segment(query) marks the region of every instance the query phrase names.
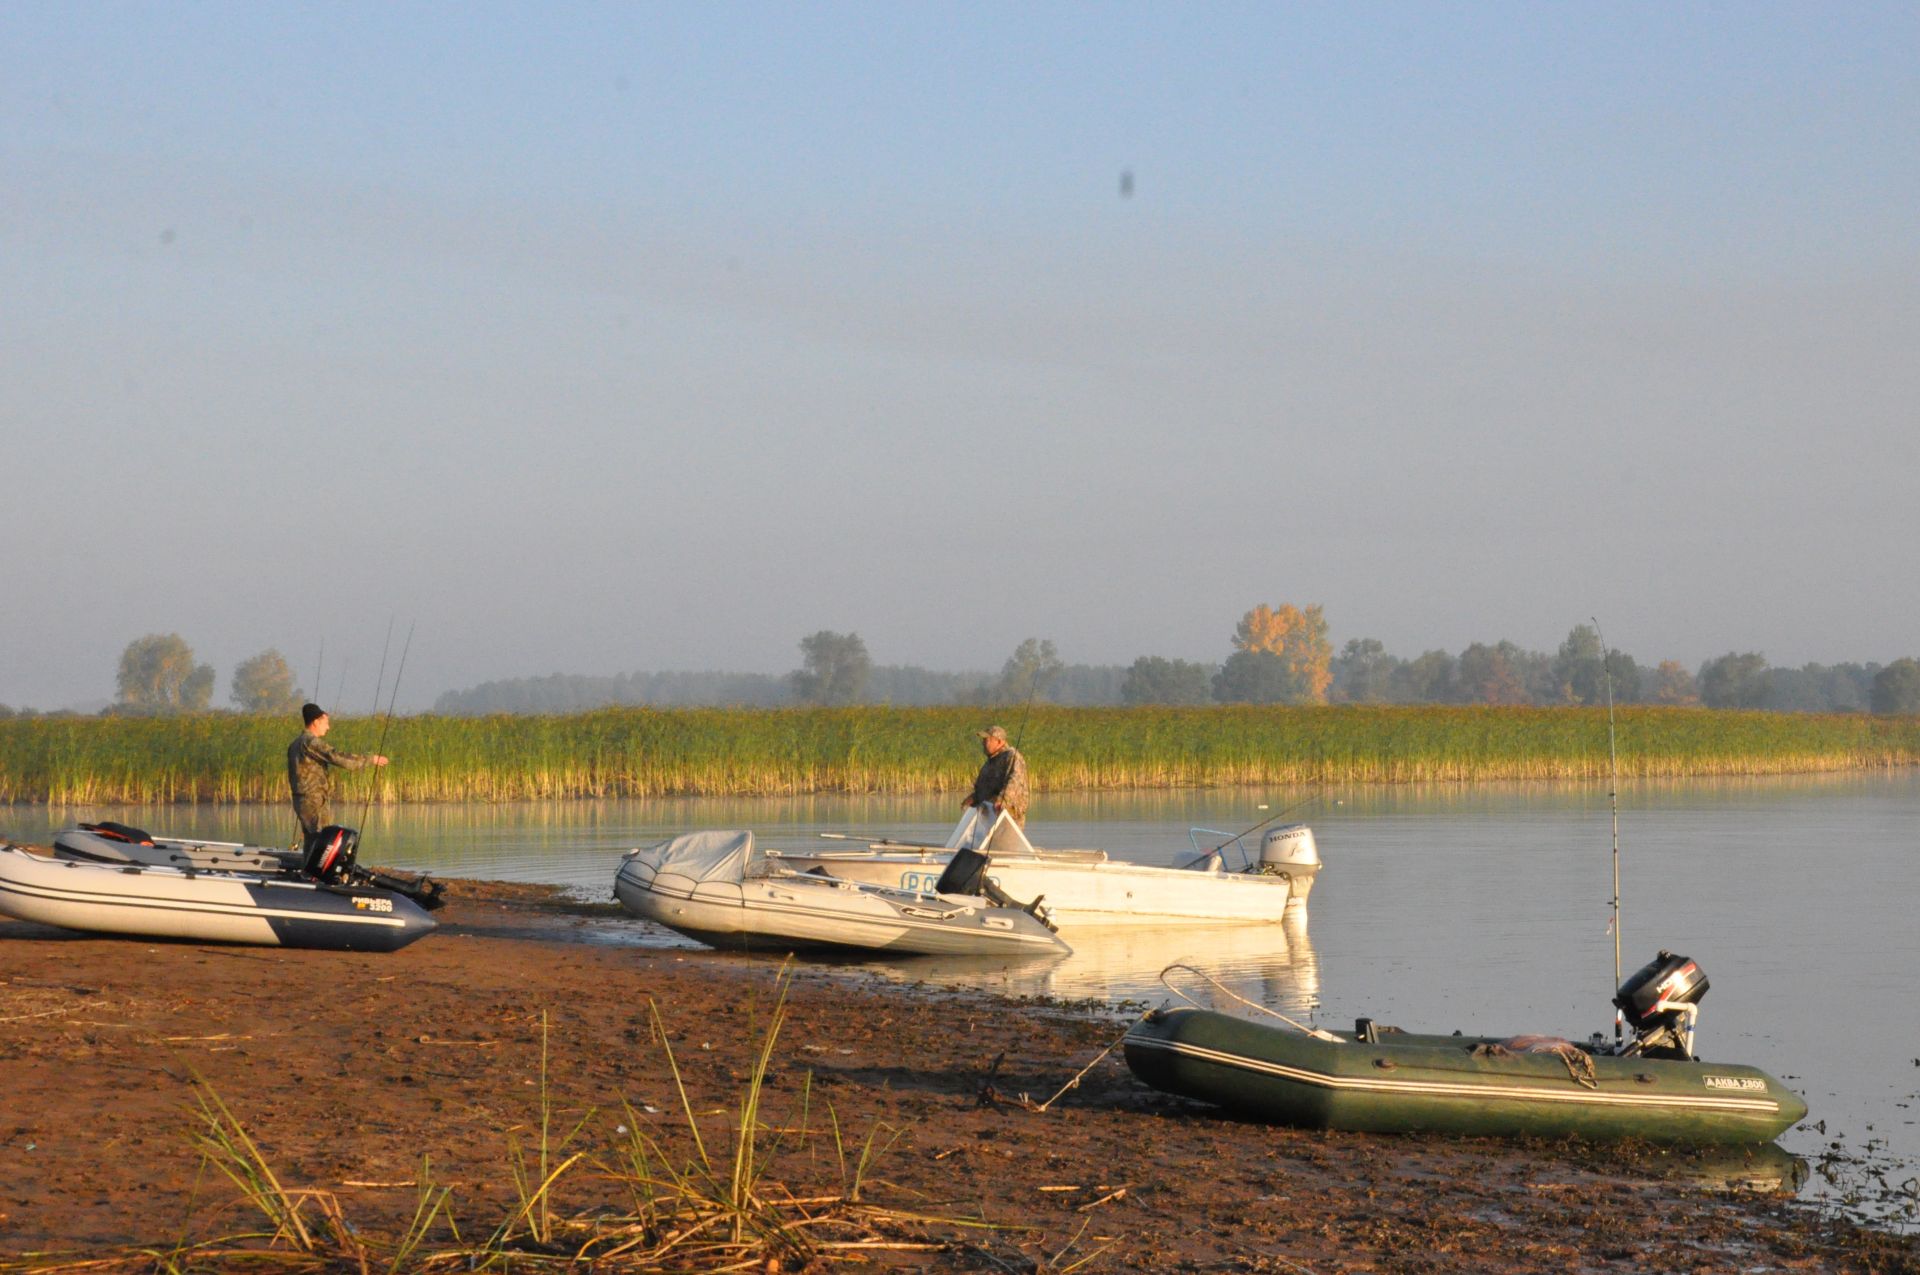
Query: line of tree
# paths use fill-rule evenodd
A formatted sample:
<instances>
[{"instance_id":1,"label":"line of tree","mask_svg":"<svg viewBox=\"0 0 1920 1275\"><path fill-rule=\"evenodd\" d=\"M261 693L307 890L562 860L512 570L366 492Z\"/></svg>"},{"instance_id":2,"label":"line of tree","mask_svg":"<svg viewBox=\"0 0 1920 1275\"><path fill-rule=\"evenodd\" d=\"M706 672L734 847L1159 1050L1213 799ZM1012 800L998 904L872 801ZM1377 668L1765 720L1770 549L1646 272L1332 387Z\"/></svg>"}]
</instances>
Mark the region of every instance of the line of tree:
<instances>
[{"instance_id":1,"label":"line of tree","mask_svg":"<svg viewBox=\"0 0 1920 1275\"><path fill-rule=\"evenodd\" d=\"M565 676L495 682L441 696L435 710L448 713L559 712L611 704L948 704L1017 705L1031 700L1053 704L1408 703L1544 705L1603 704L1610 689L1614 702L1786 711L1920 713L1920 663L1812 665L1773 669L1760 654L1731 652L1691 669L1671 659L1646 667L1625 651L1605 650L1593 625L1576 625L1553 653L1527 650L1509 641L1472 643L1456 654L1434 649L1408 660L1392 655L1376 639L1351 639L1335 654L1321 607L1261 604L1244 613L1232 634L1230 654L1219 664L1143 654L1129 666L1066 664L1050 639L1026 638L995 673L944 673L915 666L875 664L858 633L821 630L799 640L800 666L786 676L716 673L639 673L608 678Z\"/></svg>"},{"instance_id":2,"label":"line of tree","mask_svg":"<svg viewBox=\"0 0 1920 1275\"><path fill-rule=\"evenodd\" d=\"M1050 639L1027 637L1010 653L998 671L945 672L912 665L875 665L859 634L820 630L799 640L800 666L787 675L707 671L588 676L563 674L492 681L439 696L433 711L451 715L575 712L616 705L769 707L798 704L1019 705L1030 701L1066 705L1256 703L1599 705L1610 691L1615 702L1792 712L1920 713L1920 660L1772 668L1760 652L1729 652L1691 669L1671 659L1646 667L1625 651L1605 650L1593 625L1576 625L1553 653L1527 650L1509 641L1472 643L1457 653L1433 649L1403 660L1371 638L1352 639L1334 653L1321 607L1260 604L1241 616L1221 664L1143 654L1130 665L1068 664ZM121 653L111 714L156 715L210 711L216 674L176 632L138 637ZM281 652L269 648L235 667L229 700L240 713L291 714L306 697ZM0 719L41 714L0 704Z\"/></svg>"},{"instance_id":3,"label":"line of tree","mask_svg":"<svg viewBox=\"0 0 1920 1275\"><path fill-rule=\"evenodd\" d=\"M1610 688L1614 702L1793 712L1871 712L1893 714L1920 712L1920 664L1908 657L1883 666L1877 663L1807 664L1798 668L1774 667L1758 652L1728 652L1691 669L1671 659L1647 668L1623 651L1604 651L1592 626L1579 624L1553 654L1522 649L1511 642L1474 643L1456 655L1433 649L1406 661L1387 653L1377 640L1350 640L1331 662L1330 702L1356 703L1602 704Z\"/></svg>"}]
</instances>

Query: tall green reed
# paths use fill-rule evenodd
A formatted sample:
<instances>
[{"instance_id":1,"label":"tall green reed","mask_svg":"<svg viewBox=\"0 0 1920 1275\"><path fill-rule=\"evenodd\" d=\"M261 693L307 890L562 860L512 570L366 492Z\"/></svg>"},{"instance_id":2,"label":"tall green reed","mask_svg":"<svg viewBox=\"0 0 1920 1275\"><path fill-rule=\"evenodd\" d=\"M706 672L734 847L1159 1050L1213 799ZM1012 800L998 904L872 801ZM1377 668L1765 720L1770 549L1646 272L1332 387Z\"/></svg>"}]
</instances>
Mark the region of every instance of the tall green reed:
<instances>
[{"instance_id":1,"label":"tall green reed","mask_svg":"<svg viewBox=\"0 0 1920 1275\"><path fill-rule=\"evenodd\" d=\"M860 707L820 709L606 709L564 716L414 717L395 719L384 746L395 764L338 776L342 801L476 801L693 795L781 796L828 792L909 794L964 789L979 761L972 732L994 715L992 709ZM1349 705L1092 708L1034 707L1021 741L1038 788L1052 791L1321 782L1376 783L1599 778L1608 768L1604 710L1580 708ZM205 714L178 718L47 718L0 721L0 802L46 802L66 806L174 802L278 802L286 800L284 753L296 727L277 719ZM1668 777L1790 773L1909 766L1920 760L1920 718L1738 712L1634 706L1620 712L1620 764L1628 776ZM380 735L376 718L340 719L330 740L348 751L370 751Z\"/></svg>"}]
</instances>

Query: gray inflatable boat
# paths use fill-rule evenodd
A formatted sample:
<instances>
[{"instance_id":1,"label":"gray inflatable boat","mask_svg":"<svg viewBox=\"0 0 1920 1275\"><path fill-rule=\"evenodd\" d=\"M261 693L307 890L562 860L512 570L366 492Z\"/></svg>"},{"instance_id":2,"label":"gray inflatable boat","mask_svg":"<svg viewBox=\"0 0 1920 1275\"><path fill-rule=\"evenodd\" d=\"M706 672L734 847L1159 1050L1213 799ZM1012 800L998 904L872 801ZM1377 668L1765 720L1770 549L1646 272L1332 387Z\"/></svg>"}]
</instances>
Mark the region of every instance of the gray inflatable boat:
<instances>
[{"instance_id":1,"label":"gray inflatable boat","mask_svg":"<svg viewBox=\"0 0 1920 1275\"><path fill-rule=\"evenodd\" d=\"M87 932L192 941L372 952L394 952L433 930L436 924L424 909L400 893L371 886L328 883L294 877L162 866L92 862L33 853L17 845L0 845L0 912L21 920Z\"/></svg>"},{"instance_id":2,"label":"gray inflatable boat","mask_svg":"<svg viewBox=\"0 0 1920 1275\"><path fill-rule=\"evenodd\" d=\"M53 857L83 862L292 877L329 884L371 887L399 893L430 912L443 903L442 886L428 875L365 867L358 863L358 830L331 826L316 833L301 850L159 836L121 823L78 824L55 835Z\"/></svg>"},{"instance_id":3,"label":"gray inflatable boat","mask_svg":"<svg viewBox=\"0 0 1920 1275\"><path fill-rule=\"evenodd\" d=\"M715 947L752 950L865 949L901 954L1066 955L1071 952L1034 907L999 905L981 896L908 891L781 869L756 849L751 831L712 831L687 834L624 854L614 882L615 896L628 912Z\"/></svg>"},{"instance_id":4,"label":"gray inflatable boat","mask_svg":"<svg viewBox=\"0 0 1920 1275\"><path fill-rule=\"evenodd\" d=\"M173 867L185 869L276 873L298 871L302 865L303 851L224 842L155 836L135 827L112 822L82 823L59 831L52 844L57 857L93 862Z\"/></svg>"}]
</instances>

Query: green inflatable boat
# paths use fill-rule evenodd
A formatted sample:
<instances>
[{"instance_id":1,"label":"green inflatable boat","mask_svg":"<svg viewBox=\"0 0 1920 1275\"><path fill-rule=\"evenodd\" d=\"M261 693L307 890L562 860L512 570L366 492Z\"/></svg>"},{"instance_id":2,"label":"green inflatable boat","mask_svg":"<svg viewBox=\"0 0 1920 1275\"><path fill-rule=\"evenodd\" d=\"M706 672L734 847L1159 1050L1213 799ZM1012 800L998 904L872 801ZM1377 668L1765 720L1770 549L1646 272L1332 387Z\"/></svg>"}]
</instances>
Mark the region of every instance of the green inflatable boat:
<instances>
[{"instance_id":1,"label":"green inflatable boat","mask_svg":"<svg viewBox=\"0 0 1920 1275\"><path fill-rule=\"evenodd\" d=\"M1191 1007L1154 1011L1124 1041L1125 1060L1137 1078L1157 1089L1219 1105L1255 1117L1305 1128L1493 1136L1580 1137L1595 1140L1634 1138L1677 1144L1767 1143L1807 1114L1807 1104L1779 1081L1754 1067L1705 1062L1691 1056L1692 1007L1707 984L1692 962L1665 954L1637 978L1693 980L1672 999L1652 989L1637 1007L1623 984L1623 1012L1638 1034L1617 1053L1597 1038L1585 1045L1549 1038L1416 1035L1361 1022L1354 1033L1296 1030Z\"/></svg>"}]
</instances>

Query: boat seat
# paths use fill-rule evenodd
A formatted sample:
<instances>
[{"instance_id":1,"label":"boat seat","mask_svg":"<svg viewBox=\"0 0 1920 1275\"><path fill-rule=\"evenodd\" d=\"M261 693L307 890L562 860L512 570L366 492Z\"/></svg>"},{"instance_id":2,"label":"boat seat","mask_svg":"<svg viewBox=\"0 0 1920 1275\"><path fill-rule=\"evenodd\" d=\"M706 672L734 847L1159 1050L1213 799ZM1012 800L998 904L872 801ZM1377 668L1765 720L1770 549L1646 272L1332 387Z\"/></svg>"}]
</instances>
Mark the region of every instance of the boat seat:
<instances>
[{"instance_id":1,"label":"boat seat","mask_svg":"<svg viewBox=\"0 0 1920 1275\"><path fill-rule=\"evenodd\" d=\"M105 838L145 846L153 846L155 842L150 834L141 829L111 821L104 821L97 823L79 823L78 827L83 831L90 832Z\"/></svg>"},{"instance_id":2,"label":"boat seat","mask_svg":"<svg viewBox=\"0 0 1920 1275\"><path fill-rule=\"evenodd\" d=\"M952 858L935 885L934 892L940 894L978 895L983 893L988 856L975 850L960 848L955 851Z\"/></svg>"}]
</instances>

